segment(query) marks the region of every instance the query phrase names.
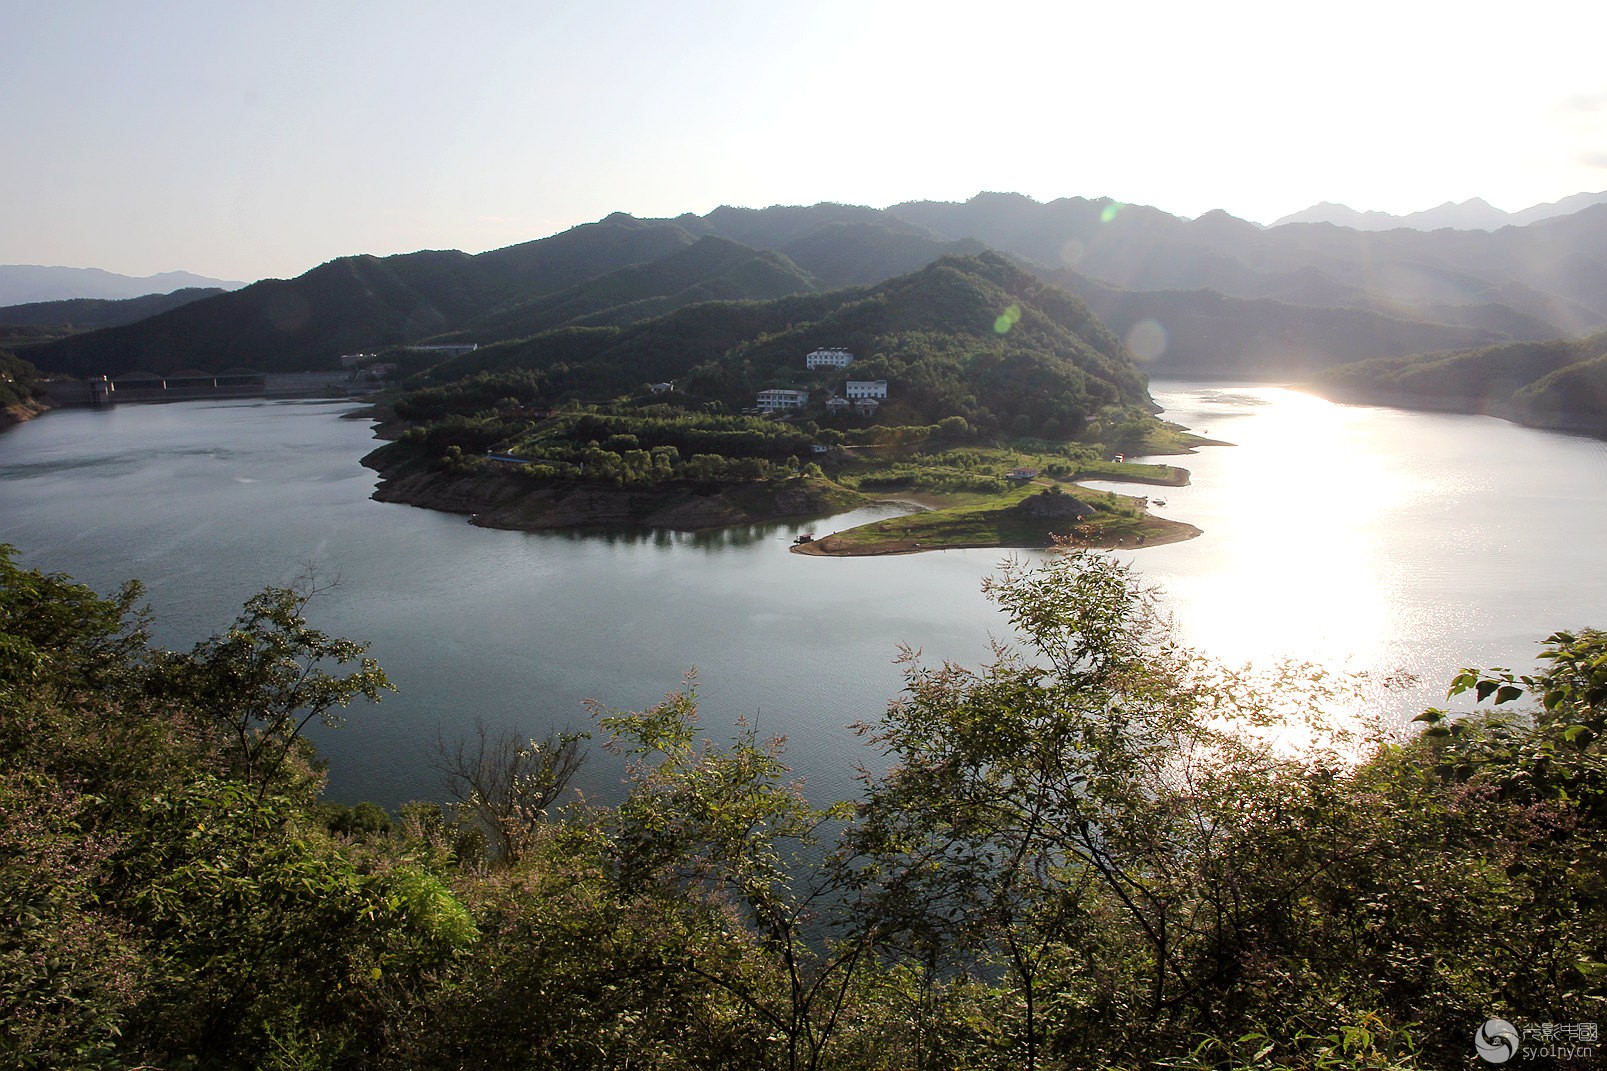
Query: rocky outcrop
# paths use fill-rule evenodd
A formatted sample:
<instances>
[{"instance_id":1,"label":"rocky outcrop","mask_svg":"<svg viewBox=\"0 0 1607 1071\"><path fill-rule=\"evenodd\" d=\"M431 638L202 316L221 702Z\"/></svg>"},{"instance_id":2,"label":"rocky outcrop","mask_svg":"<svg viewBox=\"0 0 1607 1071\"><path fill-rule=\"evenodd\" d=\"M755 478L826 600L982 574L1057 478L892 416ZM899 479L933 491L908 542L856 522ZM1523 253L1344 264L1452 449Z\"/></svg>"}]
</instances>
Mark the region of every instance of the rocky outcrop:
<instances>
[{"instance_id":1,"label":"rocky outcrop","mask_svg":"<svg viewBox=\"0 0 1607 1071\"><path fill-rule=\"evenodd\" d=\"M38 416L49 409L48 405L32 401L26 401L0 409L0 429L6 428Z\"/></svg>"}]
</instances>

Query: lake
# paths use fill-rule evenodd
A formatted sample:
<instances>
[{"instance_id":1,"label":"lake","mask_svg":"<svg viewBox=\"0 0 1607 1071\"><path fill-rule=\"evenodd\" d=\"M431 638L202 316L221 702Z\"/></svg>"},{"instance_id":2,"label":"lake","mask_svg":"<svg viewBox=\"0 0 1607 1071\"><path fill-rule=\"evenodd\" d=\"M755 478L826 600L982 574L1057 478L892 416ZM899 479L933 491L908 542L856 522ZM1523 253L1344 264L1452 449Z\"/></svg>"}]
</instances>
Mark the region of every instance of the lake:
<instances>
[{"instance_id":1,"label":"lake","mask_svg":"<svg viewBox=\"0 0 1607 1071\"><path fill-rule=\"evenodd\" d=\"M532 734L588 724L585 700L631 709L654 702L696 667L705 718L715 733L744 716L764 734L786 734L790 759L818 800L854 792L854 764L873 760L847 726L877 717L900 688L899 645L920 649L925 660L981 664L1004 624L977 587L1007 552L987 550L836 560L787 553L796 533L840 530L885 508L812 523L751 526L711 533L533 534L476 529L461 517L369 500L376 477L357 462L375 444L367 421L339 419L349 403L236 401L57 411L0 435L0 541L16 544L25 565L69 573L103 591L133 577L146 582L160 643L182 647L226 626L245 599L263 585L288 583L308 567L339 585L313 606L316 626L366 641L401 691L377 707L355 707L345 728L315 734L330 763L330 797L387 804L442 795L429 758L438 733L453 736L476 718ZM1447 678L1463 664L1530 665L1537 641L1553 629L1603 623L1607 584L1597 537L1607 518L1607 443L1472 417L1337 405L1275 387L1157 382L1152 391L1173 420L1232 444L1174 460L1194 472L1190 487L1158 490L1160 512L1204 529L1198 540L1139 551L1130 558L1159 587L1184 639L1229 662L1306 658L1334 667L1416 675L1419 685L1376 700L1400 723L1442 695ZM618 778L617 762L599 755L581 775L581 788L607 797Z\"/></svg>"}]
</instances>

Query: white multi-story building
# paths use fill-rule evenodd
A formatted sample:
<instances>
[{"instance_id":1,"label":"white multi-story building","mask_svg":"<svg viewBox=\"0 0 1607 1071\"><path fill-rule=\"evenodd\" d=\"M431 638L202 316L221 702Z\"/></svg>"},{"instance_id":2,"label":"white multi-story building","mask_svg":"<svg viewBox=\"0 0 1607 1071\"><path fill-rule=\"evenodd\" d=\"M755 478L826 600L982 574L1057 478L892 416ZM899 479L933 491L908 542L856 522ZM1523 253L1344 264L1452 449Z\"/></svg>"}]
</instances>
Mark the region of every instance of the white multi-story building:
<instances>
[{"instance_id":1,"label":"white multi-story building","mask_svg":"<svg viewBox=\"0 0 1607 1071\"><path fill-rule=\"evenodd\" d=\"M844 368L851 364L854 359L853 355L844 349L838 348L824 348L810 352L806 357L806 367L811 370L823 367Z\"/></svg>"},{"instance_id":2,"label":"white multi-story building","mask_svg":"<svg viewBox=\"0 0 1607 1071\"><path fill-rule=\"evenodd\" d=\"M885 399L888 393L886 380L876 381L847 381L845 391L846 396L851 400L864 399Z\"/></svg>"},{"instance_id":3,"label":"white multi-story building","mask_svg":"<svg viewBox=\"0 0 1607 1071\"><path fill-rule=\"evenodd\" d=\"M758 392L756 406L763 411L802 407L808 402L809 392L804 390L786 389L769 389Z\"/></svg>"}]
</instances>

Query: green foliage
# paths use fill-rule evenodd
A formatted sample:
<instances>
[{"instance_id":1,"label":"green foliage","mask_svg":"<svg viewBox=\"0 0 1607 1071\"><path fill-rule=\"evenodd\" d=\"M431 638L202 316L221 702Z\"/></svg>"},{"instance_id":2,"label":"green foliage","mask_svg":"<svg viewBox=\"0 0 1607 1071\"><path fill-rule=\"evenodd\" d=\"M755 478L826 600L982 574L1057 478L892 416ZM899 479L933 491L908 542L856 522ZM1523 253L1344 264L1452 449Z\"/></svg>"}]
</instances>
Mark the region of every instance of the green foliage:
<instances>
[{"instance_id":1,"label":"green foliage","mask_svg":"<svg viewBox=\"0 0 1607 1071\"><path fill-rule=\"evenodd\" d=\"M182 655L149 648L134 586L105 599L66 578L22 569L0 551L0 1028L0 1058L20 1067L575 1068L1133 1068L1408 1069L1465 1065L1473 1027L1491 1014L1520 1022L1596 1022L1607 987L1607 634L1588 628L1552 634L1534 671L1464 670L1450 689L1473 713L1424 712L1420 736L1395 743L1358 718L1351 683L1293 665L1258 674L1214 666L1171 642L1153 597L1121 563L1087 552L1006 568L987 586L1018 639L978 670L906 659L906 694L865 731L883 751L855 805L810 803L774 742L739 721L727 742L707 740L692 683L643 711L595 710L598 728L628 764L618 804L555 806L580 754L575 733L540 742L489 734L444 753L462 781L464 807L410 804L396 825L378 807L314 804L299 726L385 686L360 645L328 637L305 622L306 593L264 591L228 632Z\"/></svg>"},{"instance_id":2,"label":"green foliage","mask_svg":"<svg viewBox=\"0 0 1607 1071\"><path fill-rule=\"evenodd\" d=\"M308 624L304 613L309 602L322 591L310 577L301 588L268 588L251 598L228 632L198 643L189 654L162 653L149 685L154 695L186 706L223 742L223 752L234 774L264 793L269 787L298 781L301 776L285 764L296 753L304 727L315 719L328 726L340 725L342 710L358 697L377 703L385 692L395 690L378 664L366 654L367 644L330 636ZM356 666L344 675L332 674L327 667Z\"/></svg>"},{"instance_id":3,"label":"green foliage","mask_svg":"<svg viewBox=\"0 0 1607 1071\"><path fill-rule=\"evenodd\" d=\"M990 435L1019 417L1034 434L1048 429L1056 438L1079 434L1090 414L1108 405L1141 407L1147 400L1144 382L1122 349L1078 301L990 254L971 258L951 257L870 290L851 290L804 298L698 305L617 331L565 329L466 355L435 368L398 406L398 414L413 420L438 420L449 414L481 416L502 393L554 402L567 397L593 399L628 394L644 381L674 379L686 397L717 401L733 411L752 406L755 391L771 386L813 385L824 394L840 393L843 374L832 368L805 372L801 356L823 344L847 344L859 357L849 371L853 378L888 379L892 393L884 408L905 422L926 424L957 418L942 434L955 440L977 431ZM1023 312L1005 337L992 330L999 309L1014 305Z\"/></svg>"},{"instance_id":4,"label":"green foliage","mask_svg":"<svg viewBox=\"0 0 1607 1071\"><path fill-rule=\"evenodd\" d=\"M462 822L475 824L488 838L496 858L507 863L518 863L530 840L548 819L548 807L555 802L586 759L581 747L588 733L554 733L541 740L524 740L510 732L494 732L482 721L477 719L473 738L460 738L450 745L442 738L437 740L435 765L445 775L448 791L457 802Z\"/></svg>"},{"instance_id":5,"label":"green foliage","mask_svg":"<svg viewBox=\"0 0 1607 1071\"><path fill-rule=\"evenodd\" d=\"M1448 1066L1467 1057L1466 1022L1503 1011L1510 1018L1589 1020L1592 996L1606 995L1590 968L1605 930L1599 838L1600 760L1582 749L1600 685L1603 642L1599 633L1559 634L1547 654L1553 668L1517 685L1554 698L1567 719L1541 719L1533 735L1510 722L1465 723L1401 748L1324 717L1345 685L1292 670L1266 683L1211 667L1164 642L1149 599L1118 564L1076 554L1034 570L1010 569L991 587L1031 657L1006 650L984 671L910 666L907 694L877 731L891 769L872 786L855 837L888 947L975 977L998 971L1012 1000L988 1046L1013 1067L1068 1061L1136 1066L1189 1049L1197 1036L1241 1038L1201 1048L1179 1066L1414 1066ZM1465 674L1456 687L1512 701L1510 676ZM1293 727L1301 748L1275 745Z\"/></svg>"},{"instance_id":6,"label":"green foliage","mask_svg":"<svg viewBox=\"0 0 1607 1071\"><path fill-rule=\"evenodd\" d=\"M142 653L147 638L145 618L135 609L144 589L136 582L129 582L114 598L106 599L63 575L24 570L14 564L15 547L0 543L0 697L8 697L9 690L39 688L52 681L80 687L107 687L114 678L119 678Z\"/></svg>"},{"instance_id":7,"label":"green foliage","mask_svg":"<svg viewBox=\"0 0 1607 1071\"><path fill-rule=\"evenodd\" d=\"M149 649L137 584L106 600L66 578L18 568L6 547L0 551L0 801L7 818L0 835L0 1051L20 1066L113 1068L148 1065L350 1067L378 1048L387 1010L473 938L449 894L386 899L390 879L361 873L306 805L269 789L302 786L307 773L285 773L285 757L306 717L331 715L345 700L385 687L379 668L363 662L362 645L329 638L300 617L305 595L272 589L252 599L234 628L185 655ZM325 660L361 664L344 679L328 673Z\"/></svg>"}]
</instances>

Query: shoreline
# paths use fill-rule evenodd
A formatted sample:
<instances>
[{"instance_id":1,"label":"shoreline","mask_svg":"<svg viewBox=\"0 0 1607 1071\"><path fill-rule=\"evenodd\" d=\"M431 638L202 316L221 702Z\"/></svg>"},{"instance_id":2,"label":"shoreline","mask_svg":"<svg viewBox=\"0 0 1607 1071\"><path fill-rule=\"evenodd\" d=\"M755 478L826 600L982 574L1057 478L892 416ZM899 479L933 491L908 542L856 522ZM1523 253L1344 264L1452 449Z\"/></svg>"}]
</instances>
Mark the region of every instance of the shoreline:
<instances>
[{"instance_id":1,"label":"shoreline","mask_svg":"<svg viewBox=\"0 0 1607 1071\"><path fill-rule=\"evenodd\" d=\"M379 475L371 499L462 515L477 527L516 531L702 531L757 524L783 524L827 519L873 502L905 506L910 512L793 545L791 552L819 557L883 556L951 549L1051 549L1060 540L1094 548L1135 550L1185 541L1203 534L1194 525L1150 514L1145 506L1113 513L1108 505L1097 507L1071 494L1046 511L1019 508L1033 487L1060 490L1061 482L1037 480L1017 491L961 506L948 496L915 492L869 497L824 480L803 478L742 484L688 483L632 488L568 481L539 483L481 461L457 471L444 470L415 447L398 440L399 426L381 406L369 406L343 415L343 419L370 419L375 439L386 440L360 460ZM1075 487L1079 479L1153 486L1186 486L1191 476L1185 467L1148 463L1125 466L1100 463L1065 481ZM911 517L932 517L932 531L900 532L899 520ZM1193 453L1201 445L1232 445L1189 435L1188 447L1146 457ZM845 535L877 525L891 526L885 537ZM1085 489L1094 496L1111 495L1136 503L1140 497Z\"/></svg>"},{"instance_id":2,"label":"shoreline","mask_svg":"<svg viewBox=\"0 0 1607 1071\"><path fill-rule=\"evenodd\" d=\"M1062 545L1052 541L990 542L959 542L923 545L920 541L892 539L879 543L830 545L835 534L803 544L795 544L789 549L793 553L817 557L868 557L913 554L950 550L985 549L1053 550ZM1142 541L1125 542L1120 538L1113 540L1073 540L1063 546L1110 550L1136 550L1188 541L1203 534L1202 530L1184 522L1155 517L1161 530L1152 536L1146 534Z\"/></svg>"}]
</instances>

